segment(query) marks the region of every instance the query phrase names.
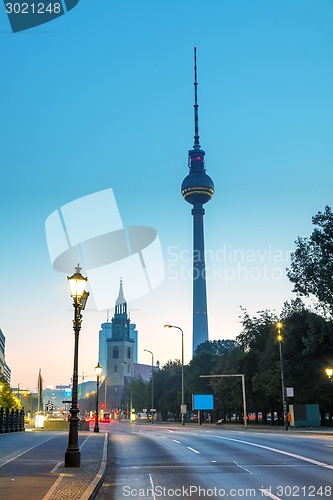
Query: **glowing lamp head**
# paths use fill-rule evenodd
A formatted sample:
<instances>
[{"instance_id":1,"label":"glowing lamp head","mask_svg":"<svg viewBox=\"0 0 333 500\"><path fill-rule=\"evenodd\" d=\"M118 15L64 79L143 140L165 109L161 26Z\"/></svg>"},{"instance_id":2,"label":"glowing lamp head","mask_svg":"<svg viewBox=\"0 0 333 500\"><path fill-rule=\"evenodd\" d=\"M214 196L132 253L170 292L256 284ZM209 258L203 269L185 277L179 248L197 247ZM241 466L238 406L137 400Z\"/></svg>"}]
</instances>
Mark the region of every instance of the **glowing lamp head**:
<instances>
[{"instance_id":1,"label":"glowing lamp head","mask_svg":"<svg viewBox=\"0 0 333 500\"><path fill-rule=\"evenodd\" d=\"M327 368L326 371L327 376L330 378L333 376L333 369L329 368Z\"/></svg>"},{"instance_id":2,"label":"glowing lamp head","mask_svg":"<svg viewBox=\"0 0 333 500\"><path fill-rule=\"evenodd\" d=\"M99 364L98 362L98 364L95 368L96 373L97 377L101 377L100 376L102 372L102 368Z\"/></svg>"},{"instance_id":3,"label":"glowing lamp head","mask_svg":"<svg viewBox=\"0 0 333 500\"><path fill-rule=\"evenodd\" d=\"M282 323L280 322L279 323L278 321L277 326L279 329L282 327Z\"/></svg>"},{"instance_id":4,"label":"glowing lamp head","mask_svg":"<svg viewBox=\"0 0 333 500\"><path fill-rule=\"evenodd\" d=\"M79 300L86 295L87 295L87 292L85 292L85 287L87 282L87 278L84 278L81 273L81 269L79 265L78 263L78 265L75 269L76 272L70 277L68 277L68 280L70 291L71 296L76 299Z\"/></svg>"}]
</instances>

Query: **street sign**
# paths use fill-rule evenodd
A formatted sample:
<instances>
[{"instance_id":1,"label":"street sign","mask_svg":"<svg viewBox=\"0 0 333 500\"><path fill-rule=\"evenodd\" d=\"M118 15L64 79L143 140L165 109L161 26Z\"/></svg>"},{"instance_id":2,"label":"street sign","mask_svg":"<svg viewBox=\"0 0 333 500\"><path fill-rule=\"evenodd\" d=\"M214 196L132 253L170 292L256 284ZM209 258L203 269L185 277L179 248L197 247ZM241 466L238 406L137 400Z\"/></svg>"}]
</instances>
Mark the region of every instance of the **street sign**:
<instances>
[{"instance_id":1,"label":"street sign","mask_svg":"<svg viewBox=\"0 0 333 500\"><path fill-rule=\"evenodd\" d=\"M150 412L156 412L156 409L150 409Z\"/></svg>"},{"instance_id":2,"label":"street sign","mask_svg":"<svg viewBox=\"0 0 333 500\"><path fill-rule=\"evenodd\" d=\"M290 387L286 387L286 396L289 397L294 397L294 388Z\"/></svg>"},{"instance_id":3,"label":"street sign","mask_svg":"<svg viewBox=\"0 0 333 500\"><path fill-rule=\"evenodd\" d=\"M143 413L147 413L147 409L143 409L142 411Z\"/></svg>"},{"instance_id":4,"label":"street sign","mask_svg":"<svg viewBox=\"0 0 333 500\"><path fill-rule=\"evenodd\" d=\"M186 414L187 410L187 405L181 405L181 414Z\"/></svg>"}]
</instances>

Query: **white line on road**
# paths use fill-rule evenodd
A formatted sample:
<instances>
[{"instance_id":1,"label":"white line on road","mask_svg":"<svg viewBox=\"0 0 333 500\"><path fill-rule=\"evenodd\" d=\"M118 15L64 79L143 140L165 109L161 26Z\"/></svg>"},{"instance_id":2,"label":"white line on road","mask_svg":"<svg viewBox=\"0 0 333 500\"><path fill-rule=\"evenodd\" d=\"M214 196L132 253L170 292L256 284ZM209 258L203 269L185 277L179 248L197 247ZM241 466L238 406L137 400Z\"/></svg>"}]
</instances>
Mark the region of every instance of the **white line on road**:
<instances>
[{"instance_id":1,"label":"white line on road","mask_svg":"<svg viewBox=\"0 0 333 500\"><path fill-rule=\"evenodd\" d=\"M198 454L200 453L200 452L190 447L187 447L188 449Z\"/></svg>"},{"instance_id":2,"label":"white line on road","mask_svg":"<svg viewBox=\"0 0 333 500\"><path fill-rule=\"evenodd\" d=\"M181 442L174 439L173 440L173 441L179 444L181 443Z\"/></svg>"},{"instance_id":3,"label":"white line on road","mask_svg":"<svg viewBox=\"0 0 333 500\"><path fill-rule=\"evenodd\" d=\"M274 500L282 500L281 498L276 496L269 491L264 489L259 489L259 490L262 494L263 495L264 495L273 499Z\"/></svg>"},{"instance_id":4,"label":"white line on road","mask_svg":"<svg viewBox=\"0 0 333 500\"><path fill-rule=\"evenodd\" d=\"M56 472L56 471L60 466L63 462L61 461L57 463L50 472L52 474Z\"/></svg>"},{"instance_id":5,"label":"white line on road","mask_svg":"<svg viewBox=\"0 0 333 500\"><path fill-rule=\"evenodd\" d=\"M240 465L235 461L234 462L238 467L251 474L253 473L251 472L242 466Z\"/></svg>"},{"instance_id":6,"label":"white line on road","mask_svg":"<svg viewBox=\"0 0 333 500\"><path fill-rule=\"evenodd\" d=\"M150 482L152 490L153 500L156 500L155 491L155 489L153 481L151 474L149 474Z\"/></svg>"},{"instance_id":7,"label":"white line on road","mask_svg":"<svg viewBox=\"0 0 333 500\"><path fill-rule=\"evenodd\" d=\"M333 469L333 465L329 465L315 460L310 458L298 455L292 453L262 445L254 443L236 439L218 436L213 436L220 439L232 441L257 447L285 455L301 460L326 468Z\"/></svg>"}]
</instances>

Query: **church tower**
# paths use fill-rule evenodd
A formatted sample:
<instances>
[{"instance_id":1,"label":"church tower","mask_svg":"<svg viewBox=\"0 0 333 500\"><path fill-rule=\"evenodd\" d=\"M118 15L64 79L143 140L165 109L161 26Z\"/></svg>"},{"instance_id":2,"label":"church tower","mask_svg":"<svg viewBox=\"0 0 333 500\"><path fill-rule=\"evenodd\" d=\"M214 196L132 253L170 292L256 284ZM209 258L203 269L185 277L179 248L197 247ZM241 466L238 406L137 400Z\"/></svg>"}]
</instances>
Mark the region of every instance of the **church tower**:
<instances>
[{"instance_id":1,"label":"church tower","mask_svg":"<svg viewBox=\"0 0 333 500\"><path fill-rule=\"evenodd\" d=\"M126 385L132 378L134 371L134 341L130 336L130 320L127 311L127 304L124 296L122 280L120 280L119 294L115 304L115 313L112 319L112 337L107 339L107 407L111 409L122 409L124 393L124 389Z\"/></svg>"}]
</instances>

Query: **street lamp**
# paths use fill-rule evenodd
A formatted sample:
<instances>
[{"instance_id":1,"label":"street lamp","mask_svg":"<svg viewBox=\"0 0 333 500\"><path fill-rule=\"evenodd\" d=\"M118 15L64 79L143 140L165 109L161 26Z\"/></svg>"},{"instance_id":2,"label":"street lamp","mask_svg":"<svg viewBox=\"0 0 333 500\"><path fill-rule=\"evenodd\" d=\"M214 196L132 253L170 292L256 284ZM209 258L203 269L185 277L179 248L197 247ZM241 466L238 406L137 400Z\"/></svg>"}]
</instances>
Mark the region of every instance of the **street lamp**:
<instances>
[{"instance_id":1,"label":"street lamp","mask_svg":"<svg viewBox=\"0 0 333 500\"><path fill-rule=\"evenodd\" d=\"M327 368L326 371L326 373L331 383L333 383L333 369L331 368Z\"/></svg>"},{"instance_id":2,"label":"street lamp","mask_svg":"<svg viewBox=\"0 0 333 500\"><path fill-rule=\"evenodd\" d=\"M130 424L132 421L132 385L131 383L130 398ZM130 366L131 370L131 382L133 379L133 368L132 364L131 364L127 362L122 362L123 365L127 365Z\"/></svg>"},{"instance_id":3,"label":"street lamp","mask_svg":"<svg viewBox=\"0 0 333 500\"><path fill-rule=\"evenodd\" d=\"M95 421L94 432L99 432L98 416L99 412L98 395L99 397L99 381L102 370L102 367L98 364L95 368L96 373L97 377L96 388L96 416Z\"/></svg>"},{"instance_id":4,"label":"street lamp","mask_svg":"<svg viewBox=\"0 0 333 500\"><path fill-rule=\"evenodd\" d=\"M68 446L65 455L65 467L80 467L80 450L78 446L78 428L79 420L78 415L79 411L78 404L78 348L82 317L81 312L85 308L89 293L84 290L88 279L81 275L79 263L73 275L68 278L70 293L73 299L74 315L73 326L75 339L74 350L73 382L72 387L72 398L69 422L69 435Z\"/></svg>"},{"instance_id":5,"label":"street lamp","mask_svg":"<svg viewBox=\"0 0 333 500\"><path fill-rule=\"evenodd\" d=\"M180 327L172 325L164 325L164 328L175 328L181 331L182 339L182 367L181 371L182 381L182 409L181 413L182 425L185 425L184 415L183 411L184 407L184 346L183 335L183 331Z\"/></svg>"},{"instance_id":6,"label":"street lamp","mask_svg":"<svg viewBox=\"0 0 333 500\"><path fill-rule=\"evenodd\" d=\"M281 371L282 390L283 410L284 418L285 430L288 430L288 417L287 412L286 393L285 389L284 370L283 349L283 341L281 333L282 323L278 322L276 326L277 326L278 330L278 336L277 338L279 342L280 357ZM274 418L274 415L271 417Z\"/></svg>"},{"instance_id":7,"label":"street lamp","mask_svg":"<svg viewBox=\"0 0 333 500\"><path fill-rule=\"evenodd\" d=\"M151 383L152 387L151 396L151 410L155 409L154 408L153 403L153 381L154 363L154 356L151 350L144 349L144 351L150 353L152 357L152 366ZM153 411L151 411L152 415L152 425L154 421Z\"/></svg>"}]
</instances>

